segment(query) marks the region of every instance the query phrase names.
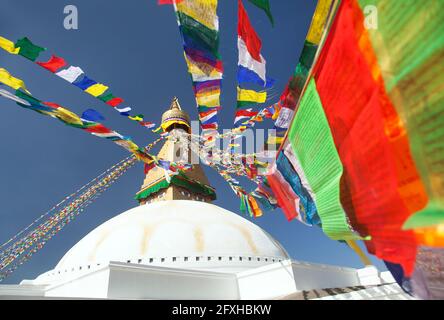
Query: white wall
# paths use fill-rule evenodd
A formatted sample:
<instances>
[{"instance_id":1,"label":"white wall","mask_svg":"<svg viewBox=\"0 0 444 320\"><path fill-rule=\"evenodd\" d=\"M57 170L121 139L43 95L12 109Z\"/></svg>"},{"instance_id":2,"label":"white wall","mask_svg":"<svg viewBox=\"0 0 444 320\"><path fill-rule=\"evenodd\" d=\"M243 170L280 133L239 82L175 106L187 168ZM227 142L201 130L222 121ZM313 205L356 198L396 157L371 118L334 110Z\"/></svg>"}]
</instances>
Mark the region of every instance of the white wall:
<instances>
[{"instance_id":1,"label":"white wall","mask_svg":"<svg viewBox=\"0 0 444 320\"><path fill-rule=\"evenodd\" d=\"M333 288L352 286L356 286L360 285L359 278L355 269L324 265L299 262L294 261L292 264L293 273L297 291L318 289Z\"/></svg>"},{"instance_id":2,"label":"white wall","mask_svg":"<svg viewBox=\"0 0 444 320\"><path fill-rule=\"evenodd\" d=\"M106 298L108 291L109 270L107 266L105 266L88 274L81 275L77 278L55 284L47 287L45 295L47 297L69 297L76 298L74 297L89 298Z\"/></svg>"},{"instance_id":3,"label":"white wall","mask_svg":"<svg viewBox=\"0 0 444 320\"><path fill-rule=\"evenodd\" d=\"M295 281L294 280L291 260L286 260L284 261L275 263L250 270L238 273L237 278L240 296L240 300L257 299L271 299L276 297L290 294L296 291Z\"/></svg>"},{"instance_id":4,"label":"white wall","mask_svg":"<svg viewBox=\"0 0 444 320\"><path fill-rule=\"evenodd\" d=\"M115 299L192 299L239 299L239 293L237 287L236 278L234 274L228 274L204 271L164 268L166 267L143 266L135 264L128 264L112 262L110 266L110 282L108 298Z\"/></svg>"},{"instance_id":5,"label":"white wall","mask_svg":"<svg viewBox=\"0 0 444 320\"><path fill-rule=\"evenodd\" d=\"M363 286L368 286L381 284L383 281L380 276L380 274L376 267L372 266L366 266L365 268L359 269L357 271L358 276L360 280L360 284ZM385 277L387 281L390 278L386 277ZM396 282L394 280L394 278L392 282Z\"/></svg>"}]
</instances>

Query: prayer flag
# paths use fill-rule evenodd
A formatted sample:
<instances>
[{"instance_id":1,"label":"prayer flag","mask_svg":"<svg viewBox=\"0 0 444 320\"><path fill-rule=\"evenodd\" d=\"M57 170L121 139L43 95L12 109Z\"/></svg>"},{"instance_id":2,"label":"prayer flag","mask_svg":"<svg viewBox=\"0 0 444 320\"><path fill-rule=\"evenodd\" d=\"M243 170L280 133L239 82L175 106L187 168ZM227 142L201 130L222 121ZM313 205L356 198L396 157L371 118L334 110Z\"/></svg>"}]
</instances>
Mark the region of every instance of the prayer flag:
<instances>
[{"instance_id":1,"label":"prayer flag","mask_svg":"<svg viewBox=\"0 0 444 320\"><path fill-rule=\"evenodd\" d=\"M26 88L25 83L20 79L13 77L6 69L0 68L0 82L16 90L21 89L26 90L24 91L28 92Z\"/></svg>"},{"instance_id":2,"label":"prayer flag","mask_svg":"<svg viewBox=\"0 0 444 320\"><path fill-rule=\"evenodd\" d=\"M237 87L237 100L240 101L246 102L263 103L266 101L267 93L265 92L257 92L253 90L241 89L243 88Z\"/></svg>"},{"instance_id":3,"label":"prayer flag","mask_svg":"<svg viewBox=\"0 0 444 320\"><path fill-rule=\"evenodd\" d=\"M54 73L58 70L66 65L66 63L64 59L56 56L54 55L52 55L49 61L45 62L36 62L37 64L53 73Z\"/></svg>"},{"instance_id":4,"label":"prayer flag","mask_svg":"<svg viewBox=\"0 0 444 320\"><path fill-rule=\"evenodd\" d=\"M105 120L105 118L97 111L93 109L86 109L82 114L81 118L88 121L96 122Z\"/></svg>"},{"instance_id":5,"label":"prayer flag","mask_svg":"<svg viewBox=\"0 0 444 320\"><path fill-rule=\"evenodd\" d=\"M94 85L98 83L97 82L89 78L85 75L82 75L84 76L76 80L73 84L83 90L85 90Z\"/></svg>"},{"instance_id":6,"label":"prayer flag","mask_svg":"<svg viewBox=\"0 0 444 320\"><path fill-rule=\"evenodd\" d=\"M82 69L78 67L71 66L67 69L65 69L60 71L56 73L56 75L71 83L72 83L77 80L80 76L84 74L83 70Z\"/></svg>"},{"instance_id":7,"label":"prayer flag","mask_svg":"<svg viewBox=\"0 0 444 320\"><path fill-rule=\"evenodd\" d=\"M103 94L109 87L99 83L97 83L87 88L85 91L86 92L94 96L95 97L97 97Z\"/></svg>"},{"instance_id":8,"label":"prayer flag","mask_svg":"<svg viewBox=\"0 0 444 320\"><path fill-rule=\"evenodd\" d=\"M46 51L46 48L40 47L36 45L33 44L28 38L24 37L25 38L19 39L15 44L15 48L19 47L20 49L18 53L20 55L32 61L34 61L37 59L41 52Z\"/></svg>"},{"instance_id":9,"label":"prayer flag","mask_svg":"<svg viewBox=\"0 0 444 320\"><path fill-rule=\"evenodd\" d=\"M242 2L241 0L238 0L238 37L243 40L249 53L255 60L260 62L261 58L260 53L262 44L260 38L259 38L251 24Z\"/></svg>"},{"instance_id":10,"label":"prayer flag","mask_svg":"<svg viewBox=\"0 0 444 320\"><path fill-rule=\"evenodd\" d=\"M1 48L8 52L12 54L18 54L20 48L16 48L13 42L7 39L0 36L0 48Z\"/></svg>"},{"instance_id":11,"label":"prayer flag","mask_svg":"<svg viewBox=\"0 0 444 320\"><path fill-rule=\"evenodd\" d=\"M247 0L249 1L264 11L268 17L272 25L274 26L274 20L272 15L271 12L269 0Z\"/></svg>"}]
</instances>

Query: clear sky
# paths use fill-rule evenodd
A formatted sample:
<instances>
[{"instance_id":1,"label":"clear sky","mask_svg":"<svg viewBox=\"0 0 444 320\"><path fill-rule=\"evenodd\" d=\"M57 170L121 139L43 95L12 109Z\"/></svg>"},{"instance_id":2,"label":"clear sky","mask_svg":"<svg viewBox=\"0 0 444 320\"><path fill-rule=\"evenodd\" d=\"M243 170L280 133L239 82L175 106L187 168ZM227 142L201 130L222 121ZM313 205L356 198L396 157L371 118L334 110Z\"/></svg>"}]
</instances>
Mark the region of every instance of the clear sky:
<instances>
[{"instance_id":1,"label":"clear sky","mask_svg":"<svg viewBox=\"0 0 444 320\"><path fill-rule=\"evenodd\" d=\"M12 40L27 36L35 43L64 58L72 65L79 66L93 79L109 86L115 95L123 97L136 114L143 113L148 121L159 123L161 115L169 105L173 96L179 97L181 105L196 120L197 114L189 76L186 70L178 28L172 6L157 6L157 0L134 0L120 1L98 0L39 0L3 0L0 15L0 35ZM126 156L126 151L110 142L66 126L55 120L21 108L12 102L2 99L0 103L0 131L3 143L0 153L0 243L4 242L66 196ZM317 1L270 0L276 28L272 28L265 14L244 0L244 4L254 27L262 39L263 47L262 53L267 61L267 74L277 80L274 90L275 102L295 68ZM38 274L53 268L68 249L99 224L138 204L133 198L143 182L143 165L137 164L75 220L66 227L29 261L2 283L17 283L24 279L34 279ZM104 124L132 138L141 146L153 141L157 136L144 128L122 117L106 105L25 59L0 51L0 66L25 81L30 91L39 99L58 103L80 114L88 108L95 108L107 118ZM280 210L275 210L254 221L281 242L293 259L314 262L355 267L362 266L357 256L345 245L328 239L318 227L307 227L296 221L288 222ZM219 0L221 43L220 49L225 69L219 122L222 128L229 128L232 122L236 97L237 35L237 0ZM217 189L218 198L215 204L238 213L239 201L225 182L212 169L204 167L211 184ZM76 5L79 12L79 30L65 30L63 8L70 4ZM383 264L372 257L373 262L381 269ZM41 58L50 58L46 52Z\"/></svg>"}]
</instances>

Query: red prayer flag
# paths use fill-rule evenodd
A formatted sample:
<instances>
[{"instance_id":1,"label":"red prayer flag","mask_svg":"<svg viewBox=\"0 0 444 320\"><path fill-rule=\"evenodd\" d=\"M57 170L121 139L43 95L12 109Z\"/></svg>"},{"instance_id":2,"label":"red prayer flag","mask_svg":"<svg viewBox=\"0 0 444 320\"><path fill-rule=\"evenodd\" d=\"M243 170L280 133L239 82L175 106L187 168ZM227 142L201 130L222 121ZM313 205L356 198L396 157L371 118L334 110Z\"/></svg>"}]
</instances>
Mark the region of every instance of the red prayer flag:
<instances>
[{"instance_id":1,"label":"red prayer flag","mask_svg":"<svg viewBox=\"0 0 444 320\"><path fill-rule=\"evenodd\" d=\"M65 60L62 58L52 55L48 62L36 62L37 64L53 73L65 66L66 64Z\"/></svg>"},{"instance_id":2,"label":"red prayer flag","mask_svg":"<svg viewBox=\"0 0 444 320\"><path fill-rule=\"evenodd\" d=\"M212 123L208 124L201 124L202 129L205 130L209 129L213 129L217 130L217 123Z\"/></svg>"},{"instance_id":3,"label":"red prayer flag","mask_svg":"<svg viewBox=\"0 0 444 320\"><path fill-rule=\"evenodd\" d=\"M179 3L183 1L184 0L158 0L158 5L171 5L175 3Z\"/></svg>"},{"instance_id":4,"label":"red prayer flag","mask_svg":"<svg viewBox=\"0 0 444 320\"><path fill-rule=\"evenodd\" d=\"M116 97L106 102L106 104L111 105L109 106L115 107L122 103L124 100L122 98Z\"/></svg>"},{"instance_id":5,"label":"red prayer flag","mask_svg":"<svg viewBox=\"0 0 444 320\"><path fill-rule=\"evenodd\" d=\"M246 109L248 110L238 110L235 115L237 117L241 116L250 117L256 116L258 113L257 111L253 111Z\"/></svg>"},{"instance_id":6,"label":"red prayer flag","mask_svg":"<svg viewBox=\"0 0 444 320\"><path fill-rule=\"evenodd\" d=\"M51 107L55 109L59 109L57 108L62 107L60 105L55 103L49 102L43 102L44 105Z\"/></svg>"},{"instance_id":7,"label":"red prayer flag","mask_svg":"<svg viewBox=\"0 0 444 320\"><path fill-rule=\"evenodd\" d=\"M109 133L113 132L113 131L107 128L101 124L99 124L83 129L86 131L92 133Z\"/></svg>"},{"instance_id":8,"label":"red prayer flag","mask_svg":"<svg viewBox=\"0 0 444 320\"><path fill-rule=\"evenodd\" d=\"M251 24L242 2L242 0L238 0L238 36L242 38L246 45L248 51L253 58L259 62L262 62L260 55L261 47L261 41Z\"/></svg>"}]
</instances>

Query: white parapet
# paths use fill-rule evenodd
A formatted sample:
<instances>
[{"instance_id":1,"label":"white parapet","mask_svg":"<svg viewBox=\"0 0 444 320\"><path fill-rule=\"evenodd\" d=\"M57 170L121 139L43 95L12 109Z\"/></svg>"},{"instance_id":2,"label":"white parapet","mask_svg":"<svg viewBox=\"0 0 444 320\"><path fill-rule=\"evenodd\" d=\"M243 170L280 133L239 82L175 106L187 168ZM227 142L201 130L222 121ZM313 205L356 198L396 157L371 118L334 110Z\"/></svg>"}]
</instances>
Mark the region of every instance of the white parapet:
<instances>
[{"instance_id":1,"label":"white parapet","mask_svg":"<svg viewBox=\"0 0 444 320\"><path fill-rule=\"evenodd\" d=\"M270 299L280 296L287 295L296 292L296 286L293 273L291 260L286 260L237 273L237 278L239 294L241 300Z\"/></svg>"},{"instance_id":2,"label":"white parapet","mask_svg":"<svg viewBox=\"0 0 444 320\"><path fill-rule=\"evenodd\" d=\"M380 273L379 272L375 266L367 266L365 267L357 270L357 274L359 278L360 284L361 285L363 286L378 285L383 283L380 277Z\"/></svg>"},{"instance_id":3,"label":"white parapet","mask_svg":"<svg viewBox=\"0 0 444 320\"><path fill-rule=\"evenodd\" d=\"M292 266L297 292L298 291L331 288L337 288L360 285L360 279L356 269L350 268L319 264L296 261L293 261Z\"/></svg>"}]
</instances>

